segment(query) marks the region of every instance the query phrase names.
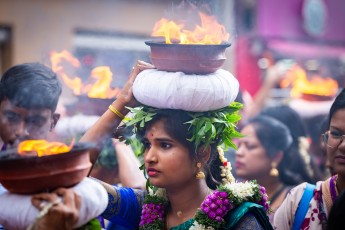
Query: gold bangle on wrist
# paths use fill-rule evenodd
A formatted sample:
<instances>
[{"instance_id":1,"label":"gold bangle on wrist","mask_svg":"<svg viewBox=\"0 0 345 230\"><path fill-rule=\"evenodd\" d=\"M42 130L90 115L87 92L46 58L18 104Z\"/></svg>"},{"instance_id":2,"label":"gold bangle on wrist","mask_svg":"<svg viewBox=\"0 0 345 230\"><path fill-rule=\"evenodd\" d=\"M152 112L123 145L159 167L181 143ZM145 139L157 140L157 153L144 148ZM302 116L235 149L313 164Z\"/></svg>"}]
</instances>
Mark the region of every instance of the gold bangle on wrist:
<instances>
[{"instance_id":1,"label":"gold bangle on wrist","mask_svg":"<svg viewBox=\"0 0 345 230\"><path fill-rule=\"evenodd\" d=\"M109 111L110 110L116 115L120 118L123 119L126 117L112 105L109 105L108 109L109 107Z\"/></svg>"}]
</instances>

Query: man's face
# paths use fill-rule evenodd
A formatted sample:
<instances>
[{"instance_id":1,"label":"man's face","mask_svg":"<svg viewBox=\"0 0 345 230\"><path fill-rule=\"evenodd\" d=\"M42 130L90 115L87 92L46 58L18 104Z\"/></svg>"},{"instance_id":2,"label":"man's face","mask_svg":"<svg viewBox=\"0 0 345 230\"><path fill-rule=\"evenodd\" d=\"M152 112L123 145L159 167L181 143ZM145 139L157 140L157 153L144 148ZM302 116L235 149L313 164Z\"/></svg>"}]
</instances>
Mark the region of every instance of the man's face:
<instances>
[{"instance_id":1,"label":"man's face","mask_svg":"<svg viewBox=\"0 0 345 230\"><path fill-rule=\"evenodd\" d=\"M16 106L9 101L10 100L4 99L0 104L0 136L5 145L9 148L17 146L21 141L31 139L47 139L48 134L54 127L59 117L58 113L54 115L50 109L28 109Z\"/></svg>"}]
</instances>

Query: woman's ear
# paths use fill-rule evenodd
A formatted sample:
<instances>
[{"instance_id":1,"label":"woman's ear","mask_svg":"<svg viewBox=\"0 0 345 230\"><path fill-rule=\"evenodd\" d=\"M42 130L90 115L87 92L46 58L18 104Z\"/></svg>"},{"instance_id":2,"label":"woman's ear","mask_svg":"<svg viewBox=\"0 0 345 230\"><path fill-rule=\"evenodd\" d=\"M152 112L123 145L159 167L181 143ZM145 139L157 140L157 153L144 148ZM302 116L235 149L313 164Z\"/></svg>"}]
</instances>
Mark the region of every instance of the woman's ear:
<instances>
[{"instance_id":1,"label":"woman's ear","mask_svg":"<svg viewBox=\"0 0 345 230\"><path fill-rule=\"evenodd\" d=\"M272 157L271 161L277 164L275 165L279 165L282 160L283 156L283 152L281 151L280 151L273 157Z\"/></svg>"},{"instance_id":2,"label":"woman's ear","mask_svg":"<svg viewBox=\"0 0 345 230\"><path fill-rule=\"evenodd\" d=\"M199 160L205 163L210 159L211 153L211 146L209 145L207 146L203 145L199 147L197 151L197 155L198 159Z\"/></svg>"}]
</instances>

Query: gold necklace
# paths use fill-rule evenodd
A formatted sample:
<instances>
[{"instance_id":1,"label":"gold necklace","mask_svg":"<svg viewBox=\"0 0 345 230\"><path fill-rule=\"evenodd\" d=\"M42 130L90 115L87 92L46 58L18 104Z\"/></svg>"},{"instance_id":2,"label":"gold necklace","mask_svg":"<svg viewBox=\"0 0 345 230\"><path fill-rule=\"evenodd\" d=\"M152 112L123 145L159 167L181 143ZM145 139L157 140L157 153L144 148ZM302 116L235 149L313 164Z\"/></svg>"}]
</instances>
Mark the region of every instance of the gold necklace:
<instances>
[{"instance_id":1,"label":"gold necklace","mask_svg":"<svg viewBox=\"0 0 345 230\"><path fill-rule=\"evenodd\" d=\"M186 222L185 221L183 218L183 212L180 210L179 210L176 212L176 216L181 219L182 219L182 222ZM203 200L204 201L208 195L212 193L213 191L209 188L208 188L205 196ZM165 221L167 229L170 229L170 225L168 219L168 215L166 215L166 221ZM200 204L196 209L195 214L194 212L194 217L197 210L200 206Z\"/></svg>"},{"instance_id":2,"label":"gold necklace","mask_svg":"<svg viewBox=\"0 0 345 230\"><path fill-rule=\"evenodd\" d=\"M183 212L181 211L177 211L176 214L179 218L181 218L183 214Z\"/></svg>"}]
</instances>

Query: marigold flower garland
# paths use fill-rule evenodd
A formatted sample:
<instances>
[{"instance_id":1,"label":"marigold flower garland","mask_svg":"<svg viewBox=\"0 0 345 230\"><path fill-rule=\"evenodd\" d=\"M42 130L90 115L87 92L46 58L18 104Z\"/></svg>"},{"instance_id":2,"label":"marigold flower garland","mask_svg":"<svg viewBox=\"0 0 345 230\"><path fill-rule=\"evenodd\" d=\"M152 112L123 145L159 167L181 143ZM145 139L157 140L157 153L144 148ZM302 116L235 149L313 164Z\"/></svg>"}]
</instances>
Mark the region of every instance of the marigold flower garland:
<instances>
[{"instance_id":1,"label":"marigold flower garland","mask_svg":"<svg viewBox=\"0 0 345 230\"><path fill-rule=\"evenodd\" d=\"M256 181L236 182L235 181L231 173L231 165L224 156L223 148L218 147L219 157L224 166L221 166L223 180L221 185L215 190L211 194L207 195L205 199L202 203L195 216L193 226L189 229L196 230L203 230L222 229L225 225L224 217L228 212L242 204L244 201L253 202L262 205L267 213L269 210L268 198L264 187L257 184ZM165 189L157 188L151 186L148 190L148 194L145 198L141 219L139 226L141 230L164 229L165 211L168 204L168 199L166 196Z\"/></svg>"}]
</instances>

